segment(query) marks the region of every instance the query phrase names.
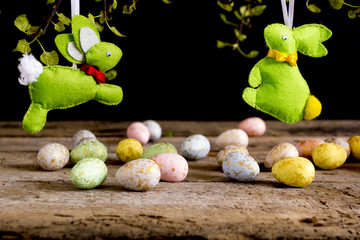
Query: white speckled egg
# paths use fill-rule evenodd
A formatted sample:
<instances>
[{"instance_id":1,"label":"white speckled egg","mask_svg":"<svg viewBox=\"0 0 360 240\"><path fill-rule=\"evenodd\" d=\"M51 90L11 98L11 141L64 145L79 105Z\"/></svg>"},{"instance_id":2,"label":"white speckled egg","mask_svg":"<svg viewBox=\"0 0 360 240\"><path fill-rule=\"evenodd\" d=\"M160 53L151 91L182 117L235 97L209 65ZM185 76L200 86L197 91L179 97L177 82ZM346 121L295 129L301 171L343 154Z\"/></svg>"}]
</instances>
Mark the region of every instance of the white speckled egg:
<instances>
[{"instance_id":1,"label":"white speckled egg","mask_svg":"<svg viewBox=\"0 0 360 240\"><path fill-rule=\"evenodd\" d=\"M106 165L102 160L95 158L87 158L80 161L72 168L71 172L70 179L73 184L80 189L92 189L101 185L106 179L108 171Z\"/></svg>"},{"instance_id":2,"label":"white speckled egg","mask_svg":"<svg viewBox=\"0 0 360 240\"><path fill-rule=\"evenodd\" d=\"M37 155L37 159L39 166L45 170L57 170L62 168L68 163L69 159L69 151L66 146L63 145L58 143L49 143L51 144L47 144L40 149Z\"/></svg>"},{"instance_id":3,"label":"white speckled egg","mask_svg":"<svg viewBox=\"0 0 360 240\"><path fill-rule=\"evenodd\" d=\"M275 163L281 160L282 159L290 157L299 157L299 154L297 148L293 145L289 143L281 143L275 146L270 150L265 158L264 165L266 169L271 169Z\"/></svg>"},{"instance_id":4,"label":"white speckled egg","mask_svg":"<svg viewBox=\"0 0 360 240\"><path fill-rule=\"evenodd\" d=\"M350 146L348 142L345 138L339 137L330 137L324 140L324 141L328 143L333 143L337 144L345 149L346 153L348 158L351 152L350 150Z\"/></svg>"},{"instance_id":5,"label":"white speckled egg","mask_svg":"<svg viewBox=\"0 0 360 240\"><path fill-rule=\"evenodd\" d=\"M154 141L160 138L162 134L162 129L161 127L156 121L152 120L148 120L143 122L143 124L149 129L150 135L150 140Z\"/></svg>"},{"instance_id":6,"label":"white speckled egg","mask_svg":"<svg viewBox=\"0 0 360 240\"><path fill-rule=\"evenodd\" d=\"M74 134L73 137L73 147L76 147L82 139L87 138L95 139L96 141L96 137L91 131L87 130L80 130Z\"/></svg>"},{"instance_id":7,"label":"white speckled egg","mask_svg":"<svg viewBox=\"0 0 360 240\"><path fill-rule=\"evenodd\" d=\"M127 137L129 138L133 138L137 140L143 145L147 143L149 141L150 137L150 132L147 126L140 122L134 122L128 126L127 131Z\"/></svg>"},{"instance_id":8,"label":"white speckled egg","mask_svg":"<svg viewBox=\"0 0 360 240\"><path fill-rule=\"evenodd\" d=\"M248 135L249 136L263 136L266 130L266 126L265 121L258 117L251 117L243 120L239 123L238 128L239 128L245 131Z\"/></svg>"},{"instance_id":9,"label":"white speckled egg","mask_svg":"<svg viewBox=\"0 0 360 240\"><path fill-rule=\"evenodd\" d=\"M186 158L192 160L196 160L201 159L206 157L210 150L210 143L208 139L204 136L200 134L196 134L190 136L183 141L181 145L181 154Z\"/></svg>"},{"instance_id":10,"label":"white speckled egg","mask_svg":"<svg viewBox=\"0 0 360 240\"><path fill-rule=\"evenodd\" d=\"M141 191L148 190L154 187L159 183L161 175L160 167L153 160L147 159L138 159L127 163L120 167L116 173L115 178L120 184L120 185L129 190Z\"/></svg>"},{"instance_id":11,"label":"white speckled egg","mask_svg":"<svg viewBox=\"0 0 360 240\"><path fill-rule=\"evenodd\" d=\"M222 164L222 169L226 176L232 179L239 181L245 182L254 180L258 175L260 171L260 168L257 162L252 157L247 154L240 152L232 152L227 155L224 160Z\"/></svg>"},{"instance_id":12,"label":"white speckled egg","mask_svg":"<svg viewBox=\"0 0 360 240\"><path fill-rule=\"evenodd\" d=\"M224 147L226 148L221 149L217 155L216 160L219 166L221 166L223 161L227 154L231 153L232 152L242 152L248 154L249 154L247 148L239 144L231 144L226 146Z\"/></svg>"},{"instance_id":13,"label":"white speckled egg","mask_svg":"<svg viewBox=\"0 0 360 240\"><path fill-rule=\"evenodd\" d=\"M233 144L239 144L244 146L247 147L248 143L248 136L243 130L239 129L231 129L222 133L215 139L216 145L217 145L221 148L223 148L228 145Z\"/></svg>"}]
</instances>

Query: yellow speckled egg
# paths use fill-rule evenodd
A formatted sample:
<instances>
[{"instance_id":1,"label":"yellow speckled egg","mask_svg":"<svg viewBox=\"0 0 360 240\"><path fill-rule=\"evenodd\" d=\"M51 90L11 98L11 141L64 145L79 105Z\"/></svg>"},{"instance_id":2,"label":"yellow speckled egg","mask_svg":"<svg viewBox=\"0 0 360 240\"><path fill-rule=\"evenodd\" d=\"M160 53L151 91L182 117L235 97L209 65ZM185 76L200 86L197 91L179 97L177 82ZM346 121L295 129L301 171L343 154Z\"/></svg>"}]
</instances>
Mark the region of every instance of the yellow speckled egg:
<instances>
[{"instance_id":1,"label":"yellow speckled egg","mask_svg":"<svg viewBox=\"0 0 360 240\"><path fill-rule=\"evenodd\" d=\"M63 145L58 143L49 143L51 144L47 144L40 149L37 155L38 164L45 170L57 170L62 168L68 163L69 159L69 151L66 146Z\"/></svg>"},{"instance_id":2,"label":"yellow speckled egg","mask_svg":"<svg viewBox=\"0 0 360 240\"><path fill-rule=\"evenodd\" d=\"M248 143L248 136L245 131L244 131L240 129L231 129L221 133L220 135L216 137L215 142L218 147L223 148L228 145L236 143L244 146L247 147Z\"/></svg>"},{"instance_id":3,"label":"yellow speckled egg","mask_svg":"<svg viewBox=\"0 0 360 240\"><path fill-rule=\"evenodd\" d=\"M231 144L226 146L224 147L226 148L221 149L217 155L216 160L219 166L221 166L223 161L226 156L227 155L232 152L242 152L249 155L249 153L246 147L240 144Z\"/></svg>"},{"instance_id":4,"label":"yellow speckled egg","mask_svg":"<svg viewBox=\"0 0 360 240\"><path fill-rule=\"evenodd\" d=\"M347 158L347 155L345 149L338 145L334 143L325 143L316 147L312 154L313 160L316 166L323 169L334 169L339 167L344 164Z\"/></svg>"},{"instance_id":5,"label":"yellow speckled egg","mask_svg":"<svg viewBox=\"0 0 360 240\"><path fill-rule=\"evenodd\" d=\"M348 141L351 150L351 154L355 159L360 160L360 136L355 136L351 137Z\"/></svg>"},{"instance_id":6,"label":"yellow speckled egg","mask_svg":"<svg viewBox=\"0 0 360 240\"><path fill-rule=\"evenodd\" d=\"M269 152L265 158L264 165L266 169L271 169L275 163L282 159L289 157L299 157L299 154L297 148L293 145L289 143L280 143L272 148Z\"/></svg>"},{"instance_id":7,"label":"yellow speckled egg","mask_svg":"<svg viewBox=\"0 0 360 240\"><path fill-rule=\"evenodd\" d=\"M86 158L97 158L105 162L107 158L107 153L108 155L107 149L105 145L98 141L88 141L77 145L76 147L71 150L70 154L70 158L73 163L76 163Z\"/></svg>"},{"instance_id":8,"label":"yellow speckled egg","mask_svg":"<svg viewBox=\"0 0 360 240\"><path fill-rule=\"evenodd\" d=\"M155 161L148 159L138 159L129 162L120 167L116 173L115 177L118 182L122 186L126 189L130 190L141 191L148 190L154 187L159 183L161 175L160 167L156 163Z\"/></svg>"},{"instance_id":9,"label":"yellow speckled egg","mask_svg":"<svg viewBox=\"0 0 360 240\"><path fill-rule=\"evenodd\" d=\"M315 168L313 164L307 159L302 157L288 157L290 158L285 158L275 163L272 169L272 173L275 178L286 185L294 187L304 187L310 184L314 180L315 174Z\"/></svg>"},{"instance_id":10,"label":"yellow speckled egg","mask_svg":"<svg viewBox=\"0 0 360 240\"><path fill-rule=\"evenodd\" d=\"M339 137L330 137L324 140L326 142L338 144L340 146L344 148L347 153L347 157L349 157L351 150L350 152L350 148L349 144L345 138Z\"/></svg>"},{"instance_id":11,"label":"yellow speckled egg","mask_svg":"<svg viewBox=\"0 0 360 240\"><path fill-rule=\"evenodd\" d=\"M120 141L117 146L116 153L118 159L125 163L129 162L136 159L139 159L142 153L143 153L143 149L142 145L138 140L130 138L127 138Z\"/></svg>"}]
</instances>

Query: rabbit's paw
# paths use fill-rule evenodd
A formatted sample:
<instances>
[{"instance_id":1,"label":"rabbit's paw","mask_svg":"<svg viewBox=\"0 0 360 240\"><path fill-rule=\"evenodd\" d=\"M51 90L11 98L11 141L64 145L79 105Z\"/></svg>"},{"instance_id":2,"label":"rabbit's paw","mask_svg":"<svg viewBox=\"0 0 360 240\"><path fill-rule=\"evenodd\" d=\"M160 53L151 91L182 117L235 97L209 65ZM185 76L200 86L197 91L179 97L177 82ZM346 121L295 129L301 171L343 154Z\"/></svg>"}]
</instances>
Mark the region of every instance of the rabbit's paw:
<instances>
[{"instance_id":1,"label":"rabbit's paw","mask_svg":"<svg viewBox=\"0 0 360 240\"><path fill-rule=\"evenodd\" d=\"M245 102L251 106L255 108L256 108L256 99L257 89L251 88L252 87L248 87L244 89L243 94L242 96Z\"/></svg>"},{"instance_id":2,"label":"rabbit's paw","mask_svg":"<svg viewBox=\"0 0 360 240\"><path fill-rule=\"evenodd\" d=\"M98 84L97 86L97 90L96 94L94 98L95 100L106 105L115 105L119 104L122 100L123 96L122 88L118 86L110 84Z\"/></svg>"},{"instance_id":3,"label":"rabbit's paw","mask_svg":"<svg viewBox=\"0 0 360 240\"><path fill-rule=\"evenodd\" d=\"M23 119L23 128L30 133L36 133L42 130L46 122L46 119L48 110L44 109L41 105L36 103L32 103L29 108Z\"/></svg>"},{"instance_id":4,"label":"rabbit's paw","mask_svg":"<svg viewBox=\"0 0 360 240\"><path fill-rule=\"evenodd\" d=\"M307 120L311 120L319 116L321 112L322 108L321 102L314 96L312 95L310 95L307 101L304 111L304 119Z\"/></svg>"}]
</instances>

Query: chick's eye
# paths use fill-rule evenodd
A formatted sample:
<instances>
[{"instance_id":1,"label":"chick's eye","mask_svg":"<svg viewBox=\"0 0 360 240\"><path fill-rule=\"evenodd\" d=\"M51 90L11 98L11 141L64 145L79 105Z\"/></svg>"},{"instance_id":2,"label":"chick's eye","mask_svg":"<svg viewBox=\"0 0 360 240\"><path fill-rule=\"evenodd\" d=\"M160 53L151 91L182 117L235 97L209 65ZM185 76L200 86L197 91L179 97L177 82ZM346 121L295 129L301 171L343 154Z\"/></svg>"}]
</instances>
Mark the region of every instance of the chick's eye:
<instances>
[{"instance_id":1,"label":"chick's eye","mask_svg":"<svg viewBox=\"0 0 360 240\"><path fill-rule=\"evenodd\" d=\"M288 38L285 34L282 38L283 40L287 40Z\"/></svg>"},{"instance_id":2,"label":"chick's eye","mask_svg":"<svg viewBox=\"0 0 360 240\"><path fill-rule=\"evenodd\" d=\"M111 52L109 50L107 53L107 57L110 57L111 56Z\"/></svg>"}]
</instances>

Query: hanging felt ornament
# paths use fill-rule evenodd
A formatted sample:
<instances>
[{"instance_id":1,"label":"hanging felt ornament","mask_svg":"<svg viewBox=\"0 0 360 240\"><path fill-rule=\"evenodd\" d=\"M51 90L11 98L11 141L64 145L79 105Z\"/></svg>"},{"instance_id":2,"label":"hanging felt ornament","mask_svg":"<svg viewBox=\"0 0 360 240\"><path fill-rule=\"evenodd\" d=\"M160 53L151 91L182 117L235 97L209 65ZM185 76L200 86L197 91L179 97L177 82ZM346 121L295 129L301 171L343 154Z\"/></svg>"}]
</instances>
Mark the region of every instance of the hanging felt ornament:
<instances>
[{"instance_id":1,"label":"hanging felt ornament","mask_svg":"<svg viewBox=\"0 0 360 240\"><path fill-rule=\"evenodd\" d=\"M101 42L99 34L96 28L86 17L79 15L74 15L72 19L72 34L60 34L55 39L56 46L62 55L69 61L75 64L80 64L80 68L63 66L44 66L31 55L24 54L20 61L19 68L21 75L18 81L24 85L28 85L31 100L31 104L23 119L23 128L30 133L37 133L42 129L46 121L48 111L55 109L66 109L86 102L90 100L94 100L107 105L116 105L120 103L123 95L122 90L119 86L109 84L105 84L105 72L116 66L122 56L122 50L113 44L105 42Z\"/></svg>"},{"instance_id":2,"label":"hanging felt ornament","mask_svg":"<svg viewBox=\"0 0 360 240\"><path fill-rule=\"evenodd\" d=\"M314 96L310 94L309 88L305 80L302 76L297 65L297 52L312 57L322 57L327 55L327 50L322 43L330 38L332 33L329 29L322 25L318 24L310 24L301 26L296 28L292 28L293 23L294 0L290 0L289 5L289 15L287 12L287 6L285 0L281 0L285 25L281 24L273 24L266 27L264 31L264 35L266 43L269 48L267 56L258 62L252 69L248 79L250 87L246 88L243 93L243 98L249 105L270 115L286 123L293 123L298 122L304 119L309 120L313 119L320 115L322 106L319 100Z\"/></svg>"}]
</instances>

